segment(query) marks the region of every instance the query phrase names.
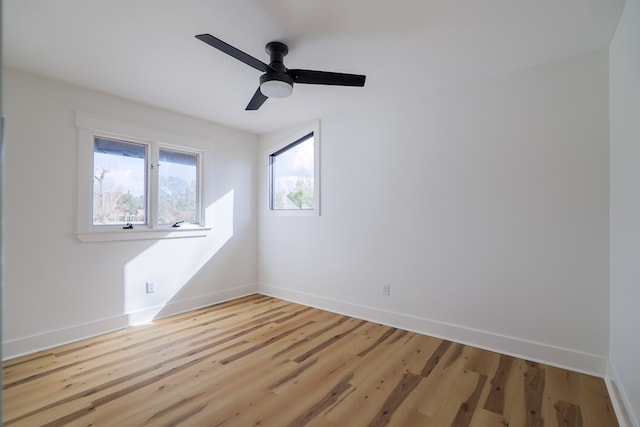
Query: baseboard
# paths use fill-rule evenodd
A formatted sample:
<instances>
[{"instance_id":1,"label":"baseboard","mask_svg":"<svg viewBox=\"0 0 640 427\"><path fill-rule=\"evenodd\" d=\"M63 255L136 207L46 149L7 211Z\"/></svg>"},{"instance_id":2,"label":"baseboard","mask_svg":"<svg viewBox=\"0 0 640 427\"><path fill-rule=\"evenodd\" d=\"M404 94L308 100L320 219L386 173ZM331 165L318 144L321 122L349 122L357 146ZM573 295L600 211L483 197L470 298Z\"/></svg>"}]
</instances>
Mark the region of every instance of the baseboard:
<instances>
[{"instance_id":1,"label":"baseboard","mask_svg":"<svg viewBox=\"0 0 640 427\"><path fill-rule=\"evenodd\" d=\"M94 321L17 339L2 342L2 361L54 347L103 334L155 319L169 316L219 303L255 293L257 289L257 284L251 284L218 291L189 299L169 303L162 306L148 308L143 310Z\"/></svg>"},{"instance_id":2,"label":"baseboard","mask_svg":"<svg viewBox=\"0 0 640 427\"><path fill-rule=\"evenodd\" d=\"M619 378L613 365L609 359L607 362L607 373L605 378L605 382L620 425L620 427L640 427L640 423L634 413L630 409L632 407L623 389L619 385L620 383Z\"/></svg>"},{"instance_id":3,"label":"baseboard","mask_svg":"<svg viewBox=\"0 0 640 427\"><path fill-rule=\"evenodd\" d=\"M154 307L139 311L31 336L3 342L2 347L4 360L12 358L124 328L134 324L169 316L251 294L256 292L329 311L347 315L473 346L555 366L602 377L607 374L607 362L604 358L563 348L556 347L428 319L332 299L308 293L281 288L265 284L251 284L215 292L194 298L170 303L160 307Z\"/></svg>"},{"instance_id":4,"label":"baseboard","mask_svg":"<svg viewBox=\"0 0 640 427\"><path fill-rule=\"evenodd\" d=\"M129 326L127 314L101 319L92 322L76 325L61 329L49 331L43 333L6 341L2 341L2 359L3 361L72 342L125 328Z\"/></svg>"},{"instance_id":5,"label":"baseboard","mask_svg":"<svg viewBox=\"0 0 640 427\"><path fill-rule=\"evenodd\" d=\"M456 342L529 360L596 376L604 377L606 372L606 359L601 357L572 350L497 334L401 313L345 302L303 292L278 287L261 283L256 287L259 293L341 314L350 316Z\"/></svg>"},{"instance_id":6,"label":"baseboard","mask_svg":"<svg viewBox=\"0 0 640 427\"><path fill-rule=\"evenodd\" d=\"M257 284L251 284L218 291L208 294L192 298L169 303L159 307L152 307L137 311L128 313L129 325L135 325L151 321L155 319L162 318L205 307L215 304L253 294L257 292Z\"/></svg>"}]
</instances>

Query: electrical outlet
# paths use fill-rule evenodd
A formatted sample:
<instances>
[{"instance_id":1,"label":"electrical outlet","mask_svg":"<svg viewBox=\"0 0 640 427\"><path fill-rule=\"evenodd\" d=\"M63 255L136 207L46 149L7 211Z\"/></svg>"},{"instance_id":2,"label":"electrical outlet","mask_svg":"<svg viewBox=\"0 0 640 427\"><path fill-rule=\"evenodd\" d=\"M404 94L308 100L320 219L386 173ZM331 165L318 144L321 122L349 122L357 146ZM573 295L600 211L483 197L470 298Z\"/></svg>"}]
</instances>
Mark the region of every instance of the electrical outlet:
<instances>
[{"instance_id":1,"label":"electrical outlet","mask_svg":"<svg viewBox=\"0 0 640 427\"><path fill-rule=\"evenodd\" d=\"M154 293L155 291L155 283L153 282L146 282L145 287L146 285L146 292L147 294Z\"/></svg>"},{"instance_id":2,"label":"electrical outlet","mask_svg":"<svg viewBox=\"0 0 640 427\"><path fill-rule=\"evenodd\" d=\"M383 284L382 291L383 296L390 296L390 284Z\"/></svg>"}]
</instances>

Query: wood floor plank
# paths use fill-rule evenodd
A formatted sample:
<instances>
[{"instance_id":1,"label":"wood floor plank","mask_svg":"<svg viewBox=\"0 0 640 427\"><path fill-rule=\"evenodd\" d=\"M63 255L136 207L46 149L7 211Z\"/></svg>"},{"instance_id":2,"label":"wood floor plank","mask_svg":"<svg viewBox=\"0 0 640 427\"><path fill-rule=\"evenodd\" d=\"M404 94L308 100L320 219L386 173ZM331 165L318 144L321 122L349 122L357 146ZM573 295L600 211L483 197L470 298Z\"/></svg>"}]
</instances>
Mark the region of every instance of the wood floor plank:
<instances>
[{"instance_id":1,"label":"wood floor plank","mask_svg":"<svg viewBox=\"0 0 640 427\"><path fill-rule=\"evenodd\" d=\"M499 358L499 363L491 380L491 390L484 404L484 409L495 413L501 416L504 412L504 406L507 394L506 385L507 379L510 375L513 364L514 358L506 355L501 355Z\"/></svg>"},{"instance_id":2,"label":"wood floor plank","mask_svg":"<svg viewBox=\"0 0 640 427\"><path fill-rule=\"evenodd\" d=\"M525 393L525 373L528 368L527 361L520 359L515 359L509 376L506 381L505 391L504 418L509 426L524 426L528 415L527 413Z\"/></svg>"},{"instance_id":3,"label":"wood floor plank","mask_svg":"<svg viewBox=\"0 0 640 427\"><path fill-rule=\"evenodd\" d=\"M618 426L606 388L602 379L297 304L262 295L253 295L155 321L10 360L3 364L3 426L257 426L369 426L484 427L490 426L611 427Z\"/></svg>"},{"instance_id":4,"label":"wood floor plank","mask_svg":"<svg viewBox=\"0 0 640 427\"><path fill-rule=\"evenodd\" d=\"M513 426L516 424L510 424L502 415L483 409L478 409L471 420L470 427L502 427Z\"/></svg>"},{"instance_id":5,"label":"wood floor plank","mask_svg":"<svg viewBox=\"0 0 640 427\"><path fill-rule=\"evenodd\" d=\"M525 373L525 403L527 412L526 427L544 427L544 421L542 415L542 408L545 384L545 370L537 364L533 363L528 363L528 367Z\"/></svg>"},{"instance_id":6,"label":"wood floor plank","mask_svg":"<svg viewBox=\"0 0 640 427\"><path fill-rule=\"evenodd\" d=\"M475 415L482 392L486 383L487 378L484 374L479 374L477 383L473 391L464 402L461 403L454 419L450 426L455 427L467 427L469 426L474 415Z\"/></svg>"},{"instance_id":7,"label":"wood floor plank","mask_svg":"<svg viewBox=\"0 0 640 427\"><path fill-rule=\"evenodd\" d=\"M501 354L467 346L462 346L465 348L470 348L473 350L466 353L466 357L465 364L463 368L486 376L490 378L493 378L499 366L501 358Z\"/></svg>"},{"instance_id":8,"label":"wood floor plank","mask_svg":"<svg viewBox=\"0 0 640 427\"><path fill-rule=\"evenodd\" d=\"M581 411L580 406L560 400L553 406L556 410L557 418L558 425L564 427L582 427L583 425Z\"/></svg>"},{"instance_id":9,"label":"wood floor plank","mask_svg":"<svg viewBox=\"0 0 640 427\"><path fill-rule=\"evenodd\" d=\"M405 427L409 426L432 427L437 427L437 426L432 419L421 413L416 408L403 405L401 405L395 412L388 425L390 427Z\"/></svg>"},{"instance_id":10,"label":"wood floor plank","mask_svg":"<svg viewBox=\"0 0 640 427\"><path fill-rule=\"evenodd\" d=\"M453 423L461 407L469 397L473 395L481 379L481 375L470 371L461 371L457 369L446 368L434 370L420 385L420 388L415 392L424 397L416 404L418 411L433 419L436 425L444 425L448 426Z\"/></svg>"}]
</instances>

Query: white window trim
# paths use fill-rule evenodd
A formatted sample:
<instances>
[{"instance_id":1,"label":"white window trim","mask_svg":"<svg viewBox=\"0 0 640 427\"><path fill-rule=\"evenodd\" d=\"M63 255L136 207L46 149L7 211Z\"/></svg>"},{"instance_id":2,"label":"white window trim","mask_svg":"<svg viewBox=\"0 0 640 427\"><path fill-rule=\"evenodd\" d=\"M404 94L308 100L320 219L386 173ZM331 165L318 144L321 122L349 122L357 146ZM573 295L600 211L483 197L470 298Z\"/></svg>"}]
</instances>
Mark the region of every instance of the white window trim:
<instances>
[{"instance_id":1,"label":"white window trim","mask_svg":"<svg viewBox=\"0 0 640 427\"><path fill-rule=\"evenodd\" d=\"M204 188L204 151L196 148L184 146L192 141L191 146L202 145L186 137L171 135L155 130L143 128L119 121L76 110L76 125L78 129L79 148L78 167L78 199L76 236L82 242L93 242L199 237L207 236L212 227L206 226ZM184 225L179 228L156 225L156 207L152 205L148 215L148 225L136 225L134 229L124 230L121 225L107 226L93 226L92 221L93 199L93 166L94 136L112 138L164 148L180 150L199 154L198 176L199 182L198 195L200 202L200 225ZM155 175L151 174L147 183L147 191L151 198L153 205L157 203L157 190L157 186L152 182ZM156 159L149 159L157 164Z\"/></svg>"},{"instance_id":2,"label":"white window trim","mask_svg":"<svg viewBox=\"0 0 640 427\"><path fill-rule=\"evenodd\" d=\"M266 208L266 214L276 216L320 216L321 209L320 160L320 142L321 138L320 131L320 121L318 120L283 139L266 149L263 154L263 160L266 165L266 181L267 188L266 195L267 199L265 204ZM271 195L270 183L271 179L270 156L283 148L311 133L314 135L314 209L284 209L272 210L270 201Z\"/></svg>"}]
</instances>

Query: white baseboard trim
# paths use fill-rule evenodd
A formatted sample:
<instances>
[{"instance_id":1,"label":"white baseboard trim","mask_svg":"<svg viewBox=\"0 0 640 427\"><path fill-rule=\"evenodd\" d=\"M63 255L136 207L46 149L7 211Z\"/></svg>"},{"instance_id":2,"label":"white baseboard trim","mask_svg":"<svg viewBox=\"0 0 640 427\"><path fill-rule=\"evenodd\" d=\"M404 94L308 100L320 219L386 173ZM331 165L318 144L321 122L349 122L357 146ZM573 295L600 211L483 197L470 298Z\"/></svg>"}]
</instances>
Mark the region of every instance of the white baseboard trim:
<instances>
[{"instance_id":1,"label":"white baseboard trim","mask_svg":"<svg viewBox=\"0 0 640 427\"><path fill-rule=\"evenodd\" d=\"M152 321L152 320L166 317L201 308L249 295L257 292L257 284L250 284L223 290L192 298L169 303L162 306L151 307L146 309L128 313L129 325L134 325Z\"/></svg>"},{"instance_id":2,"label":"white baseboard trim","mask_svg":"<svg viewBox=\"0 0 640 427\"><path fill-rule=\"evenodd\" d=\"M2 361L84 339L94 337L106 333L125 328L129 326L165 317L223 302L229 300L256 293L257 289L256 283L218 291L190 299L173 302L163 305L82 324L72 326L39 334L2 342Z\"/></svg>"},{"instance_id":3,"label":"white baseboard trim","mask_svg":"<svg viewBox=\"0 0 640 427\"><path fill-rule=\"evenodd\" d=\"M615 372L612 367L608 368L606 359L601 357L571 350L469 328L396 312L365 306L265 284L251 284L215 292L186 300L171 302L163 306L151 308L44 333L2 342L2 359L5 360L124 328L134 324L177 314L248 295L256 292L290 301L395 327L448 340L559 367L602 377L609 376L615 380L615 375L607 375L608 372Z\"/></svg>"},{"instance_id":4,"label":"white baseboard trim","mask_svg":"<svg viewBox=\"0 0 640 427\"><path fill-rule=\"evenodd\" d=\"M640 427L640 422L638 421L637 414L633 413L632 408L624 389L619 386L620 383L619 378L613 365L609 359L607 362L607 371L605 381L614 409L620 425L620 427Z\"/></svg>"},{"instance_id":5,"label":"white baseboard trim","mask_svg":"<svg viewBox=\"0 0 640 427\"><path fill-rule=\"evenodd\" d=\"M317 308L399 328L488 350L558 367L601 377L606 375L606 358L569 349L558 347L497 334L401 313L345 302L307 293L259 283L257 287L258 292L266 295Z\"/></svg>"},{"instance_id":6,"label":"white baseboard trim","mask_svg":"<svg viewBox=\"0 0 640 427\"><path fill-rule=\"evenodd\" d=\"M29 336L6 341L2 342L2 359L3 361L65 344L106 333L125 328L129 326L127 315L120 315L109 318L106 318L83 324L76 325L60 329Z\"/></svg>"}]
</instances>

